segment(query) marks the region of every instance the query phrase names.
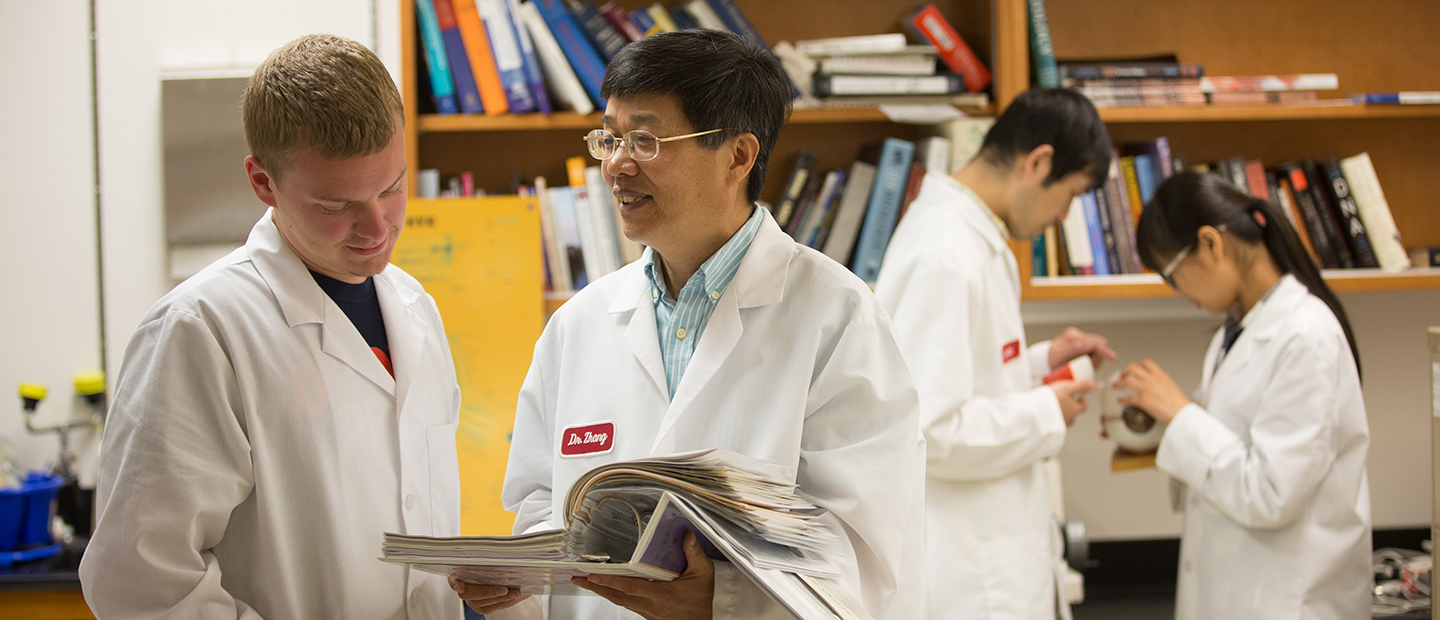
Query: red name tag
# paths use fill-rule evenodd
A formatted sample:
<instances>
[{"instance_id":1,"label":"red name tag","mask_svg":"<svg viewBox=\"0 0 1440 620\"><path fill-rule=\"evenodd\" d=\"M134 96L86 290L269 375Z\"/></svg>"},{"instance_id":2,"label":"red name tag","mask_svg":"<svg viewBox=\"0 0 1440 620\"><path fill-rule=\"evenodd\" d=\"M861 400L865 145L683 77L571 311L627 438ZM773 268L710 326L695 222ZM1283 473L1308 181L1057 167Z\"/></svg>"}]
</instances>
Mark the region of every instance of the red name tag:
<instances>
[{"instance_id":1,"label":"red name tag","mask_svg":"<svg viewBox=\"0 0 1440 620\"><path fill-rule=\"evenodd\" d=\"M1020 356L1020 340L1015 340L1002 346L1002 363L1006 363Z\"/></svg>"},{"instance_id":2,"label":"red name tag","mask_svg":"<svg viewBox=\"0 0 1440 620\"><path fill-rule=\"evenodd\" d=\"M614 441L614 422L603 422L589 425L569 427L563 430L561 439L560 454L565 457L607 453L612 450Z\"/></svg>"}]
</instances>

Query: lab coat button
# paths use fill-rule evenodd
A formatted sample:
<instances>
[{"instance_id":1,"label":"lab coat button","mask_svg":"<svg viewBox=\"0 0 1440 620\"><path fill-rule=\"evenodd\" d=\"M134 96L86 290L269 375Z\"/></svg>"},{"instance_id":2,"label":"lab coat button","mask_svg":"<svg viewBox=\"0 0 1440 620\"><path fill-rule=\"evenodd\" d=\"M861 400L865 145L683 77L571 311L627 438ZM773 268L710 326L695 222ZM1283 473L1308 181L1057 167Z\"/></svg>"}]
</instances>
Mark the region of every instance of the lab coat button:
<instances>
[{"instance_id":1,"label":"lab coat button","mask_svg":"<svg viewBox=\"0 0 1440 620\"><path fill-rule=\"evenodd\" d=\"M687 336L687 331L683 328L678 328L676 331L676 337L683 340Z\"/></svg>"},{"instance_id":2,"label":"lab coat button","mask_svg":"<svg viewBox=\"0 0 1440 620\"><path fill-rule=\"evenodd\" d=\"M1182 561L1182 571L1187 572L1191 572L1193 569L1193 563L1190 559L1186 559Z\"/></svg>"},{"instance_id":3,"label":"lab coat button","mask_svg":"<svg viewBox=\"0 0 1440 620\"><path fill-rule=\"evenodd\" d=\"M407 494L405 500L405 510L414 510L415 505L416 501L413 494Z\"/></svg>"}]
</instances>

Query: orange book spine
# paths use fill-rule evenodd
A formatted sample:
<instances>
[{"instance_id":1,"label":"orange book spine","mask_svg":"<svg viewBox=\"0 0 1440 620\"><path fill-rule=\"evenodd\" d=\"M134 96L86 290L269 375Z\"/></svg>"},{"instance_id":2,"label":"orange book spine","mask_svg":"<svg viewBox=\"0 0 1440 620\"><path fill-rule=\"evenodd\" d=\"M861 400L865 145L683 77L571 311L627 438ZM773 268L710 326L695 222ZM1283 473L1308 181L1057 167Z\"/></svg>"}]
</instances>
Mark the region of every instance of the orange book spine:
<instances>
[{"instance_id":1,"label":"orange book spine","mask_svg":"<svg viewBox=\"0 0 1440 620\"><path fill-rule=\"evenodd\" d=\"M452 2L454 13L475 79L485 114L490 115L498 115L508 112L508 104L485 29L474 0L436 0Z\"/></svg>"},{"instance_id":2,"label":"orange book spine","mask_svg":"<svg viewBox=\"0 0 1440 620\"><path fill-rule=\"evenodd\" d=\"M1283 208L1287 210L1287 215L1303 246L1317 266L1321 263L1314 248L1307 229L1303 222L1302 215L1299 210L1290 180L1283 177L1277 180L1281 194L1279 202Z\"/></svg>"}]
</instances>

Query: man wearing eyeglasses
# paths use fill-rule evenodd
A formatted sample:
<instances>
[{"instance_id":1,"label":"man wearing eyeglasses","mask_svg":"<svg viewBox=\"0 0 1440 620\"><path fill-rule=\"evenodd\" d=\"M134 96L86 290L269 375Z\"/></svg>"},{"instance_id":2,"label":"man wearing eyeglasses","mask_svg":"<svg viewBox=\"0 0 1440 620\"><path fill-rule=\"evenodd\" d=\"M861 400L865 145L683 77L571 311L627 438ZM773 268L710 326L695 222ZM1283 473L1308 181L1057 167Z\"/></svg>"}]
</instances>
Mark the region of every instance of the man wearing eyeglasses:
<instances>
[{"instance_id":1,"label":"man wearing eyeglasses","mask_svg":"<svg viewBox=\"0 0 1440 620\"><path fill-rule=\"evenodd\" d=\"M519 401L502 501L517 514L516 533L561 527L564 495L577 476L603 463L720 447L788 467L802 494L828 511L820 520L841 542L826 560L839 576L833 584L876 618L919 618L923 450L917 419L917 396L886 315L864 283L837 263L787 237L766 210L755 207L771 152L788 110L792 87L775 57L728 32L691 30L647 37L624 48L609 65L602 92L608 99L602 127L585 138L616 198L625 236L649 247L641 259L588 285L556 312L539 340ZM689 567L672 583L598 576L573 582L594 595L549 597L549 618L745 618L790 617L727 561L710 561L692 539L684 543ZM487 613L513 605L522 597L503 588L452 582L473 609ZM608 438L600 443L569 442L587 433Z\"/></svg>"},{"instance_id":2,"label":"man wearing eyeglasses","mask_svg":"<svg viewBox=\"0 0 1440 620\"><path fill-rule=\"evenodd\" d=\"M1070 328L1051 341L1028 347L1020 310L1020 275L1006 239L1028 237L1063 219L1075 198L1105 179L1112 159L1110 139L1093 105L1074 91L1035 89L1014 100L990 129L976 158L951 175L930 172L888 247L874 292L894 319L901 346L921 394L921 424L927 441L926 612L930 619L1037 620L1069 616L1069 607L1056 584L1061 565L1059 537L1049 499L1045 461L1059 454L1069 425L1086 409L1084 394L1096 386L1090 379L1040 385L1040 378L1074 358L1088 354L1095 366L1116 356L1104 338Z\"/></svg>"}]
</instances>

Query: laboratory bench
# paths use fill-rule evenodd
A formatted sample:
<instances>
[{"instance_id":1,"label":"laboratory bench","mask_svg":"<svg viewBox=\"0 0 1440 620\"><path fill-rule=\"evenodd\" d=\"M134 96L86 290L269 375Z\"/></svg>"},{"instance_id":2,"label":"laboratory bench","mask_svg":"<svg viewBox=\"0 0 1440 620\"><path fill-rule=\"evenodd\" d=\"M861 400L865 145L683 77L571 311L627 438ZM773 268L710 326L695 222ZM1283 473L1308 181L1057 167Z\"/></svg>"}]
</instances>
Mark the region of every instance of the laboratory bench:
<instances>
[{"instance_id":1,"label":"laboratory bench","mask_svg":"<svg viewBox=\"0 0 1440 620\"><path fill-rule=\"evenodd\" d=\"M7 567L0 567L0 618L23 618L35 620L93 620L94 616L86 605L81 592L78 569L85 544L81 543L64 546L59 554L49 558L17 563Z\"/></svg>"}]
</instances>

